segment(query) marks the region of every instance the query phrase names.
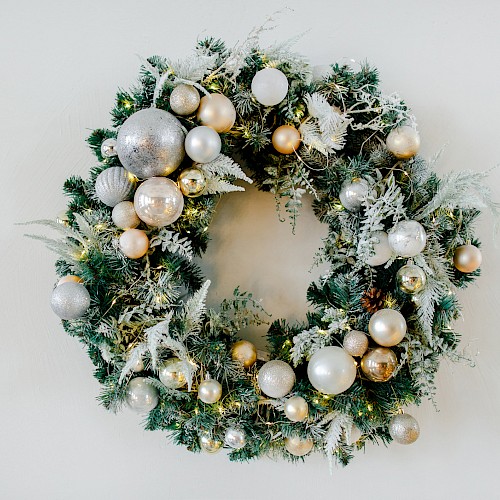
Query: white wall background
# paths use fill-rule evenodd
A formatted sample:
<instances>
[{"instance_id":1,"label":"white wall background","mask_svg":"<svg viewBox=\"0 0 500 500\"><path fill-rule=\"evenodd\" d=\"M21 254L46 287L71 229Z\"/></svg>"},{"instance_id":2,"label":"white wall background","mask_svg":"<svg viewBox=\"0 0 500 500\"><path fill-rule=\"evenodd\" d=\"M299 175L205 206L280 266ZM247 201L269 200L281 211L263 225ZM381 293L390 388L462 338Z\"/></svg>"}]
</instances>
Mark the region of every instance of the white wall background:
<instances>
[{"instance_id":1,"label":"white wall background","mask_svg":"<svg viewBox=\"0 0 500 500\"><path fill-rule=\"evenodd\" d=\"M499 35L500 4L493 0L347 1L165 1L1 1L0 31L0 165L3 183L2 201L1 266L0 498L5 499L129 499L153 497L172 499L367 498L382 499L498 498L500 339L498 328L500 319L498 250L493 247L490 215L485 215L477 231L484 242L483 277L462 295L465 319L458 327L471 350L478 353L476 368L444 363L438 377L438 413L429 402L412 411L421 424L421 438L413 446L370 447L346 469L339 469L330 478L325 460L318 455L297 466L264 460L247 464L229 464L223 452L215 456L195 455L167 443L163 434L142 431L139 418L127 411L115 417L97 405L98 384L91 376L92 367L77 341L68 337L47 305L54 277L54 256L35 242L22 238L23 228L14 227L13 222L54 217L65 205L60 186L70 174L86 175L94 160L83 142L92 128L109 126L109 113L117 86L128 87L136 78L139 63L134 54L182 57L190 50L199 34L214 34L234 44L270 13L287 5L296 10L282 17L278 29L265 35L265 43L309 30L296 47L317 65L344 58L367 59L380 68L384 91L400 91L417 115L423 140L422 155L430 156L447 145L438 169L487 169L500 161ZM323 230L308 213L301 218L297 237L291 237L288 224L277 224L272 197L253 192L224 200L213 228L214 242L205 263L214 283L212 303L238 284L255 292L275 316L301 317L306 309L304 294L311 276L306 272ZM499 170L490 177L496 197L500 201ZM258 277L253 269L256 261L261 267Z\"/></svg>"}]
</instances>

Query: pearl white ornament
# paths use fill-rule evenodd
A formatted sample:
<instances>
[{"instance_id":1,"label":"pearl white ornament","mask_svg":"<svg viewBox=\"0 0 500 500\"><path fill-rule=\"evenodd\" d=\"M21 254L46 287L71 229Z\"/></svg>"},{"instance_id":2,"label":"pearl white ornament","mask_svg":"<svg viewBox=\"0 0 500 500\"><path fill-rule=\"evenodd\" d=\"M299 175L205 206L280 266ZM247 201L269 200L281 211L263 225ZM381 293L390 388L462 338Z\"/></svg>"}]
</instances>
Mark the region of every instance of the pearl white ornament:
<instances>
[{"instance_id":1,"label":"pearl white ornament","mask_svg":"<svg viewBox=\"0 0 500 500\"><path fill-rule=\"evenodd\" d=\"M256 73L252 80L251 87L252 92L259 103L265 106L273 106L279 104L286 96L288 92L288 81L284 73L277 69L273 68L265 68Z\"/></svg>"},{"instance_id":2,"label":"pearl white ornament","mask_svg":"<svg viewBox=\"0 0 500 500\"><path fill-rule=\"evenodd\" d=\"M366 261L368 265L373 266L377 266L382 265L388 262L392 256L392 250L389 244L388 238L388 234L383 231L375 231L370 234L372 239L376 239L376 241L372 243L373 253Z\"/></svg>"},{"instance_id":3,"label":"pearl white ornament","mask_svg":"<svg viewBox=\"0 0 500 500\"><path fill-rule=\"evenodd\" d=\"M135 377L129 381L126 391L126 402L131 409L141 414L147 413L156 407L159 400L158 391L155 387L148 383L146 378L142 377Z\"/></svg>"},{"instance_id":4,"label":"pearl white ornament","mask_svg":"<svg viewBox=\"0 0 500 500\"><path fill-rule=\"evenodd\" d=\"M258 375L258 384L262 392L268 396L274 398L280 398L286 396L291 390L295 382L295 374L290 365L283 361L279 360L273 360L264 364L261 368Z\"/></svg>"},{"instance_id":5,"label":"pearl white ornament","mask_svg":"<svg viewBox=\"0 0 500 500\"><path fill-rule=\"evenodd\" d=\"M344 349L334 346L328 346L320 349L314 353L309 362L307 372L309 380L315 389L325 394L339 394L349 389L355 380L356 374L356 362Z\"/></svg>"},{"instance_id":6,"label":"pearl white ornament","mask_svg":"<svg viewBox=\"0 0 500 500\"><path fill-rule=\"evenodd\" d=\"M389 232L388 237L389 246L390 246L394 253L402 257L413 257L420 253L425 247L427 239L425 230L421 224L414 220L404 220L395 224Z\"/></svg>"},{"instance_id":7,"label":"pearl white ornament","mask_svg":"<svg viewBox=\"0 0 500 500\"><path fill-rule=\"evenodd\" d=\"M97 178L95 184L95 192L100 201L108 206L113 207L122 201L131 198L135 187L135 178L122 167L110 167L100 173Z\"/></svg>"},{"instance_id":8,"label":"pearl white ornament","mask_svg":"<svg viewBox=\"0 0 500 500\"><path fill-rule=\"evenodd\" d=\"M363 201L367 196L369 189L369 185L365 179L357 178L350 181L346 181L342 184L339 196L341 202L344 207L351 212L357 212L360 210Z\"/></svg>"},{"instance_id":9,"label":"pearl white ornament","mask_svg":"<svg viewBox=\"0 0 500 500\"><path fill-rule=\"evenodd\" d=\"M295 422L301 422L307 418L309 411L307 401L303 397L299 396L295 396L286 400L284 406L284 412L286 416L290 421Z\"/></svg>"},{"instance_id":10,"label":"pearl white ornament","mask_svg":"<svg viewBox=\"0 0 500 500\"><path fill-rule=\"evenodd\" d=\"M53 290L50 303L53 311L60 318L66 320L71 320L79 318L84 315L90 306L90 295L85 286L80 283L73 281L69 281L59 285Z\"/></svg>"},{"instance_id":11,"label":"pearl white ornament","mask_svg":"<svg viewBox=\"0 0 500 500\"><path fill-rule=\"evenodd\" d=\"M177 389L183 387L187 382L184 374L182 370L183 369L183 365L182 361L178 358L174 357L167 360L162 365L159 370L159 378L162 383L168 388L173 389Z\"/></svg>"},{"instance_id":12,"label":"pearl white ornament","mask_svg":"<svg viewBox=\"0 0 500 500\"><path fill-rule=\"evenodd\" d=\"M173 90L170 96L170 105L173 112L183 116L192 114L197 110L200 103L200 96L197 90L194 86L186 84L178 84Z\"/></svg>"},{"instance_id":13,"label":"pearl white ornament","mask_svg":"<svg viewBox=\"0 0 500 500\"><path fill-rule=\"evenodd\" d=\"M303 456L308 454L312 449L314 445L313 441L310 439L305 439L298 436L291 437L287 437L284 441L286 450L291 454L295 456Z\"/></svg>"},{"instance_id":14,"label":"pearl white ornament","mask_svg":"<svg viewBox=\"0 0 500 500\"><path fill-rule=\"evenodd\" d=\"M222 385L217 381L213 379L208 379L201 382L198 388L198 398L202 401L207 404L212 404L216 402L221 398L222 392Z\"/></svg>"},{"instance_id":15,"label":"pearl white ornament","mask_svg":"<svg viewBox=\"0 0 500 500\"><path fill-rule=\"evenodd\" d=\"M388 347L396 345L405 337L407 329L406 321L402 314L398 311L391 309L381 309L372 315L369 324L369 332L374 341L381 346Z\"/></svg>"},{"instance_id":16,"label":"pearl white ornament","mask_svg":"<svg viewBox=\"0 0 500 500\"><path fill-rule=\"evenodd\" d=\"M119 247L125 256L131 259L138 259L144 256L147 252L149 248L149 240L144 231L136 229L128 229L122 233L119 239Z\"/></svg>"},{"instance_id":17,"label":"pearl white ornament","mask_svg":"<svg viewBox=\"0 0 500 500\"><path fill-rule=\"evenodd\" d=\"M112 138L107 138L109 139L104 140L102 144L101 145L101 155L105 158L109 158L117 155L116 146L116 139Z\"/></svg>"},{"instance_id":18,"label":"pearl white ornament","mask_svg":"<svg viewBox=\"0 0 500 500\"><path fill-rule=\"evenodd\" d=\"M420 430L419 425L416 419L410 415L405 413L406 414L399 414L392 417L389 426L389 432L392 438L397 442L404 445L411 444L417 440L420 434Z\"/></svg>"},{"instance_id":19,"label":"pearl white ornament","mask_svg":"<svg viewBox=\"0 0 500 500\"><path fill-rule=\"evenodd\" d=\"M241 430L236 428L231 427L226 430L225 435L225 443L229 446L234 449L240 449L244 447L246 443L246 437L245 433Z\"/></svg>"},{"instance_id":20,"label":"pearl white ornament","mask_svg":"<svg viewBox=\"0 0 500 500\"><path fill-rule=\"evenodd\" d=\"M122 201L116 205L113 209L112 214L112 219L114 223L118 228L125 229L131 229L135 228L140 224L140 220L135 211L133 202L129 201Z\"/></svg>"},{"instance_id":21,"label":"pearl white ornament","mask_svg":"<svg viewBox=\"0 0 500 500\"><path fill-rule=\"evenodd\" d=\"M207 163L215 159L220 154L221 148L221 140L219 134L213 129L207 126L199 126L190 130L185 139L185 149L188 156L194 161L198 163Z\"/></svg>"},{"instance_id":22,"label":"pearl white ornament","mask_svg":"<svg viewBox=\"0 0 500 500\"><path fill-rule=\"evenodd\" d=\"M368 339L365 333L360 331L354 330L350 330L345 336L343 342L343 346L346 352L352 356L362 356L366 351L368 347Z\"/></svg>"}]
</instances>

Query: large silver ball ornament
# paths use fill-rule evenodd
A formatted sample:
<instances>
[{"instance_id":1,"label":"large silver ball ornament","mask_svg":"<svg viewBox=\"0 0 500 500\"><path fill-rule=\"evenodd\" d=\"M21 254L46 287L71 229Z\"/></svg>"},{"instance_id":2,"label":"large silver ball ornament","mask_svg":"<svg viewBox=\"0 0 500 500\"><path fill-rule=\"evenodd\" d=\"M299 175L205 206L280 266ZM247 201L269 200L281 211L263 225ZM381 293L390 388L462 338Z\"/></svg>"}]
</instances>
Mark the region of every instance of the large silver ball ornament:
<instances>
[{"instance_id":1,"label":"large silver ball ornament","mask_svg":"<svg viewBox=\"0 0 500 500\"><path fill-rule=\"evenodd\" d=\"M480 251L476 246L467 244L457 247L454 253L453 259L454 265L458 271L465 273L469 273L473 272L479 268L482 262L482 255Z\"/></svg>"},{"instance_id":2,"label":"large silver ball ornament","mask_svg":"<svg viewBox=\"0 0 500 500\"><path fill-rule=\"evenodd\" d=\"M117 155L116 146L116 139L112 138L107 138L109 139L104 140L102 144L101 145L101 155L105 158L109 158Z\"/></svg>"},{"instance_id":3,"label":"large silver ball ornament","mask_svg":"<svg viewBox=\"0 0 500 500\"><path fill-rule=\"evenodd\" d=\"M207 180L205 175L203 171L197 167L193 166L185 169L179 174L178 181L179 187L183 195L189 197L193 198L202 195L207 185Z\"/></svg>"},{"instance_id":4,"label":"large silver ball ornament","mask_svg":"<svg viewBox=\"0 0 500 500\"><path fill-rule=\"evenodd\" d=\"M363 201L368 194L369 186L366 179L356 178L351 181L346 181L342 184L339 196L341 202L344 207L351 212L356 212L360 210Z\"/></svg>"},{"instance_id":5,"label":"large silver ball ornament","mask_svg":"<svg viewBox=\"0 0 500 500\"><path fill-rule=\"evenodd\" d=\"M207 126L199 126L190 130L187 135L185 141L185 149L188 156L194 161L198 163L207 163L215 159L220 154L221 148L221 140L219 134L213 129Z\"/></svg>"},{"instance_id":6,"label":"large silver ball ornament","mask_svg":"<svg viewBox=\"0 0 500 500\"><path fill-rule=\"evenodd\" d=\"M175 170L181 163L185 155L184 144L185 135L181 124L178 119L166 111L156 108L148 108L139 111L130 116L123 124L118 132L116 148L120 161L125 168L141 179L157 176L166 176Z\"/></svg>"},{"instance_id":7,"label":"large silver ball ornament","mask_svg":"<svg viewBox=\"0 0 500 500\"><path fill-rule=\"evenodd\" d=\"M140 220L136 213L134 208L134 204L130 201L122 201L116 205L113 209L112 214L112 219L114 223L118 228L125 229L131 229L135 228L140 224Z\"/></svg>"},{"instance_id":8,"label":"large silver ball ornament","mask_svg":"<svg viewBox=\"0 0 500 500\"><path fill-rule=\"evenodd\" d=\"M314 388L322 393L332 395L339 394L350 388L354 381L357 373L355 360L342 348L334 346L328 346L320 349L314 353L309 362L307 370L307 374L310 382Z\"/></svg>"},{"instance_id":9,"label":"large silver ball ornament","mask_svg":"<svg viewBox=\"0 0 500 500\"><path fill-rule=\"evenodd\" d=\"M397 158L402 159L408 159L416 155L420 146L420 137L418 132L410 126L401 126L392 130L387 137L386 142L387 149Z\"/></svg>"},{"instance_id":10,"label":"large silver ball ornament","mask_svg":"<svg viewBox=\"0 0 500 500\"><path fill-rule=\"evenodd\" d=\"M131 379L127 386L126 393L126 402L131 409L141 414L147 413L156 407L159 400L158 391L155 387L148 383L146 378L142 377L136 377Z\"/></svg>"},{"instance_id":11,"label":"large silver ball ornament","mask_svg":"<svg viewBox=\"0 0 500 500\"><path fill-rule=\"evenodd\" d=\"M198 391L198 398L202 401L207 404L212 404L216 402L221 398L222 392L222 385L217 381L213 379L208 379L203 381L199 384Z\"/></svg>"},{"instance_id":12,"label":"large silver ball ornament","mask_svg":"<svg viewBox=\"0 0 500 500\"><path fill-rule=\"evenodd\" d=\"M405 413L406 414L398 414L392 417L389 424L389 432L392 438L397 442L404 445L411 444L417 440L420 434L420 430L419 425L416 419L410 415Z\"/></svg>"},{"instance_id":13,"label":"large silver ball ornament","mask_svg":"<svg viewBox=\"0 0 500 500\"><path fill-rule=\"evenodd\" d=\"M373 314L369 323L369 332L374 341L381 346L388 347L396 345L405 337L407 329L406 320L400 312L392 309L381 309Z\"/></svg>"},{"instance_id":14,"label":"large silver ball ornament","mask_svg":"<svg viewBox=\"0 0 500 500\"><path fill-rule=\"evenodd\" d=\"M361 367L363 372L369 380L376 382L386 382L392 377L398 364L397 356L391 349L384 347L380 347L371 350L361 359Z\"/></svg>"},{"instance_id":15,"label":"large silver ball ornament","mask_svg":"<svg viewBox=\"0 0 500 500\"><path fill-rule=\"evenodd\" d=\"M265 106L273 106L280 103L286 96L288 92L288 80L284 73L275 68L266 68L257 72L254 76L251 83L251 88L252 92L259 103Z\"/></svg>"},{"instance_id":16,"label":"large silver ball ornament","mask_svg":"<svg viewBox=\"0 0 500 500\"><path fill-rule=\"evenodd\" d=\"M405 220L397 223L390 229L388 236L389 245L394 253L402 257L413 257L420 253L425 247L427 239L425 230L421 224L414 220Z\"/></svg>"},{"instance_id":17,"label":"large silver ball ornament","mask_svg":"<svg viewBox=\"0 0 500 500\"><path fill-rule=\"evenodd\" d=\"M224 133L229 131L234 125L236 118L236 110L229 98L222 94L212 93L213 94L206 95L201 99L197 114L197 117L201 124L212 128L219 133Z\"/></svg>"},{"instance_id":18,"label":"large silver ball ornament","mask_svg":"<svg viewBox=\"0 0 500 500\"><path fill-rule=\"evenodd\" d=\"M396 279L400 289L404 292L409 294L413 294L419 292L425 287L427 279L425 272L418 266L413 264L406 264L399 269L396 275Z\"/></svg>"},{"instance_id":19,"label":"large silver ball ornament","mask_svg":"<svg viewBox=\"0 0 500 500\"><path fill-rule=\"evenodd\" d=\"M197 110L200 103L200 96L197 90L194 86L186 84L180 84L175 87L170 96L170 105L173 112L183 116L192 114Z\"/></svg>"},{"instance_id":20,"label":"large silver ball ornament","mask_svg":"<svg viewBox=\"0 0 500 500\"><path fill-rule=\"evenodd\" d=\"M271 360L263 365L260 370L258 376L258 384L262 392L268 396L274 398L281 398L287 395L291 390L295 382L295 374L290 365L283 361L279 360Z\"/></svg>"},{"instance_id":21,"label":"large silver ball ornament","mask_svg":"<svg viewBox=\"0 0 500 500\"><path fill-rule=\"evenodd\" d=\"M168 178L160 177L154 177L141 183L136 192L134 198L134 207L137 214L140 219L150 226L160 227L169 225L176 221L181 214L184 207L184 199L180 190L175 182Z\"/></svg>"},{"instance_id":22,"label":"large silver ball ornament","mask_svg":"<svg viewBox=\"0 0 500 500\"><path fill-rule=\"evenodd\" d=\"M71 320L79 318L84 315L90 306L90 295L85 286L80 283L73 281L69 281L59 285L53 290L50 303L53 311L60 318L66 320Z\"/></svg>"},{"instance_id":23,"label":"large silver ball ornament","mask_svg":"<svg viewBox=\"0 0 500 500\"><path fill-rule=\"evenodd\" d=\"M345 336L343 342L343 347L346 352L352 356L362 356L366 351L368 347L368 339L365 333L360 331L354 330L350 330Z\"/></svg>"},{"instance_id":24,"label":"large silver ball ornament","mask_svg":"<svg viewBox=\"0 0 500 500\"><path fill-rule=\"evenodd\" d=\"M388 238L388 234L384 231L375 231L371 233L372 246L373 252L370 256L366 261L368 265L373 266L379 266L384 264L388 262L392 256L392 250L389 244Z\"/></svg>"},{"instance_id":25,"label":"large silver ball ornament","mask_svg":"<svg viewBox=\"0 0 500 500\"><path fill-rule=\"evenodd\" d=\"M284 408L284 412L286 416L290 421L295 422L301 422L305 420L308 416L309 412L308 403L303 397L299 396L293 396L285 401Z\"/></svg>"},{"instance_id":26,"label":"large silver ball ornament","mask_svg":"<svg viewBox=\"0 0 500 500\"><path fill-rule=\"evenodd\" d=\"M229 427L225 433L225 443L229 446L234 449L240 449L244 447L246 443L246 437L245 433L241 430L233 427Z\"/></svg>"},{"instance_id":27,"label":"large silver ball ornament","mask_svg":"<svg viewBox=\"0 0 500 500\"><path fill-rule=\"evenodd\" d=\"M212 454L219 452L222 446L222 442L214 438L212 434L206 431L202 431L199 435L199 443L202 450L207 453Z\"/></svg>"},{"instance_id":28,"label":"large silver ball ornament","mask_svg":"<svg viewBox=\"0 0 500 500\"><path fill-rule=\"evenodd\" d=\"M100 201L108 206L113 207L119 203L132 197L135 187L135 177L121 167L110 167L99 174L95 183L95 192Z\"/></svg>"},{"instance_id":29,"label":"large silver ball ornament","mask_svg":"<svg viewBox=\"0 0 500 500\"><path fill-rule=\"evenodd\" d=\"M299 437L300 436L294 436L285 438L284 442L286 450L291 454L295 456L303 456L308 454L312 449L314 445L313 440Z\"/></svg>"},{"instance_id":30,"label":"large silver ball ornament","mask_svg":"<svg viewBox=\"0 0 500 500\"><path fill-rule=\"evenodd\" d=\"M162 383L168 388L173 389L178 389L184 386L187 382L185 376L183 372L183 362L178 358L173 357L167 360L163 363L159 370L159 378Z\"/></svg>"}]
</instances>

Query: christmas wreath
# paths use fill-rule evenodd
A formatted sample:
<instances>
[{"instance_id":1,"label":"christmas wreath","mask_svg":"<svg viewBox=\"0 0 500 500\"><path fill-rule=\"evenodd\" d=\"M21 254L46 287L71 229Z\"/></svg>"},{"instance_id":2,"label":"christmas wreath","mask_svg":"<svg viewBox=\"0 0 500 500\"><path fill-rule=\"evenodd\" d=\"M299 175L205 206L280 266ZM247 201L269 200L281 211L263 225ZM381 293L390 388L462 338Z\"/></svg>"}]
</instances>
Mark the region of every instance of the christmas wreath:
<instances>
[{"instance_id":1,"label":"christmas wreath","mask_svg":"<svg viewBox=\"0 0 500 500\"><path fill-rule=\"evenodd\" d=\"M178 61L155 56L143 61L138 84L129 91L119 90L112 114L113 129L95 129L87 140L98 161L87 180L73 176L63 186L70 200L66 212L55 221L40 221L63 233L60 239L40 238L61 256L55 265L60 279L52 292L51 305L67 332L85 344L102 388L99 402L114 412L124 404L144 415L146 430L165 430L175 443L212 454L226 447L230 460L243 461L263 455L280 455L291 460L321 449L331 461L347 464L355 450L370 442L411 444L419 437L419 423L402 409L434 396L434 378L442 358L464 359L453 323L461 310L455 293L478 277L481 255L472 225L483 207L498 211L482 181L486 174L468 170L438 178L429 162L417 155L420 141L414 118L400 96L381 93L377 70L364 63L355 69L343 63L312 70L306 59L291 51L288 42L260 49L257 29L242 43L229 50L222 41L211 38L198 42L191 57ZM266 313L251 295L238 289L214 311L204 306L209 287L192 257L203 255L209 240L209 226L221 194L241 190L245 181L273 194L294 228L306 193L312 195L315 214L329 229L316 261L328 264L328 272L308 288L308 299L313 307L302 325L276 320L268 327L268 352L259 356L253 343L238 337L240 329L264 321ZM234 160L237 153L249 173L248 177Z\"/></svg>"}]
</instances>

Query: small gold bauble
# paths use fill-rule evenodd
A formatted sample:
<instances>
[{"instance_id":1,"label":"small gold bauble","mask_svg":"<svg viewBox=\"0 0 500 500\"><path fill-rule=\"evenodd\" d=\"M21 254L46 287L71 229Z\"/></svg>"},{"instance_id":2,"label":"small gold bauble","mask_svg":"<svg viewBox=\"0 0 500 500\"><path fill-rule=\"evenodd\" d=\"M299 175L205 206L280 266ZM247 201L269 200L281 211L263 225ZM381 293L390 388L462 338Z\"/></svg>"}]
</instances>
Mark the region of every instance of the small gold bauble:
<instances>
[{"instance_id":1,"label":"small gold bauble","mask_svg":"<svg viewBox=\"0 0 500 500\"><path fill-rule=\"evenodd\" d=\"M57 286L67 282L72 282L83 283L83 279L77 276L73 275L68 275L63 277L58 281Z\"/></svg>"},{"instance_id":2,"label":"small gold bauble","mask_svg":"<svg viewBox=\"0 0 500 500\"><path fill-rule=\"evenodd\" d=\"M386 142L387 149L397 158L402 159L409 159L416 155L420 146L420 137L418 132L410 126L401 126L392 130L387 137Z\"/></svg>"},{"instance_id":3,"label":"small gold bauble","mask_svg":"<svg viewBox=\"0 0 500 500\"><path fill-rule=\"evenodd\" d=\"M361 369L368 379L375 382L385 382L391 378L397 366L398 362L396 354L390 349L383 347L379 347L368 352L361 360Z\"/></svg>"},{"instance_id":4,"label":"small gold bauble","mask_svg":"<svg viewBox=\"0 0 500 500\"><path fill-rule=\"evenodd\" d=\"M288 125L282 125L275 130L272 136L272 143L274 148L279 152L283 154L290 154L297 150L300 145L301 139L300 133L297 129L292 126Z\"/></svg>"},{"instance_id":5,"label":"small gold bauble","mask_svg":"<svg viewBox=\"0 0 500 500\"><path fill-rule=\"evenodd\" d=\"M307 401L302 397L298 396L294 396L286 400L284 406L284 411L286 416L290 421L295 422L301 422L307 418L309 410Z\"/></svg>"},{"instance_id":6,"label":"small gold bauble","mask_svg":"<svg viewBox=\"0 0 500 500\"><path fill-rule=\"evenodd\" d=\"M286 450L291 454L295 456L303 456L309 453L312 449L314 444L312 440L299 437L300 436L294 436L292 437L287 437L284 441Z\"/></svg>"},{"instance_id":7,"label":"small gold bauble","mask_svg":"<svg viewBox=\"0 0 500 500\"><path fill-rule=\"evenodd\" d=\"M229 131L235 123L236 117L236 110L229 98L221 94L214 93L212 94L206 95L201 99L197 114L197 118L201 123L201 124L212 128L219 133L224 133Z\"/></svg>"},{"instance_id":8,"label":"small gold bauble","mask_svg":"<svg viewBox=\"0 0 500 500\"><path fill-rule=\"evenodd\" d=\"M398 271L396 277L399 288L404 292L409 294L413 294L418 292L423 289L426 283L427 278L424 272L420 267L413 264L408 264L401 267Z\"/></svg>"},{"instance_id":9,"label":"small gold bauble","mask_svg":"<svg viewBox=\"0 0 500 500\"><path fill-rule=\"evenodd\" d=\"M178 358L174 357L167 360L162 365L159 370L159 378L162 383L168 388L173 389L177 389L183 387L186 383L186 379L184 374L182 370L183 365L182 361Z\"/></svg>"},{"instance_id":10,"label":"small gold bauble","mask_svg":"<svg viewBox=\"0 0 500 500\"><path fill-rule=\"evenodd\" d=\"M188 168L184 169L179 175L178 180L179 187L183 195L189 197L197 197L202 195L207 185L207 180L205 175L203 171L195 166Z\"/></svg>"},{"instance_id":11,"label":"small gold bauble","mask_svg":"<svg viewBox=\"0 0 500 500\"><path fill-rule=\"evenodd\" d=\"M469 273L473 272L479 268L482 262L482 255L480 251L476 246L472 245L464 245L456 248L453 258L454 265L456 269L464 273Z\"/></svg>"},{"instance_id":12,"label":"small gold bauble","mask_svg":"<svg viewBox=\"0 0 500 500\"><path fill-rule=\"evenodd\" d=\"M343 346L347 353L353 356L362 356L366 351L368 347L368 339L365 333L360 331L354 330L350 330L345 336L343 342Z\"/></svg>"},{"instance_id":13,"label":"small gold bauble","mask_svg":"<svg viewBox=\"0 0 500 500\"><path fill-rule=\"evenodd\" d=\"M192 114L197 110L200 103L200 96L197 90L194 86L186 84L180 84L175 87L170 96L170 105L173 112L179 115L184 116Z\"/></svg>"},{"instance_id":14,"label":"small gold bauble","mask_svg":"<svg viewBox=\"0 0 500 500\"><path fill-rule=\"evenodd\" d=\"M216 453L220 450L222 446L222 442L212 437L211 433L203 431L199 436L199 442L201 449L207 453L212 454Z\"/></svg>"},{"instance_id":15,"label":"small gold bauble","mask_svg":"<svg viewBox=\"0 0 500 500\"><path fill-rule=\"evenodd\" d=\"M119 239L119 246L124 255L131 259L138 259L144 256L147 252L149 248L149 240L144 231L137 229L128 229L122 233Z\"/></svg>"},{"instance_id":16,"label":"small gold bauble","mask_svg":"<svg viewBox=\"0 0 500 500\"><path fill-rule=\"evenodd\" d=\"M233 360L241 362L245 368L249 368L256 362L257 358L257 351L255 347L251 342L245 340L241 340L233 344L231 353Z\"/></svg>"}]
</instances>

